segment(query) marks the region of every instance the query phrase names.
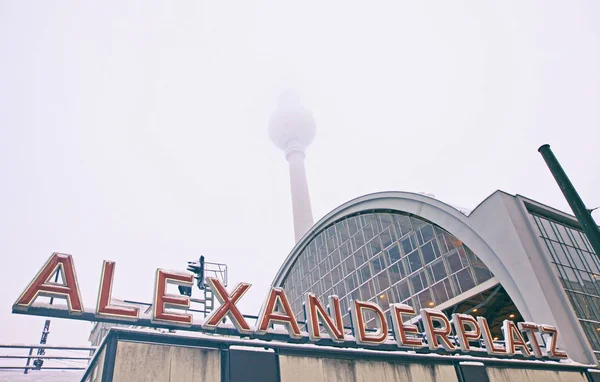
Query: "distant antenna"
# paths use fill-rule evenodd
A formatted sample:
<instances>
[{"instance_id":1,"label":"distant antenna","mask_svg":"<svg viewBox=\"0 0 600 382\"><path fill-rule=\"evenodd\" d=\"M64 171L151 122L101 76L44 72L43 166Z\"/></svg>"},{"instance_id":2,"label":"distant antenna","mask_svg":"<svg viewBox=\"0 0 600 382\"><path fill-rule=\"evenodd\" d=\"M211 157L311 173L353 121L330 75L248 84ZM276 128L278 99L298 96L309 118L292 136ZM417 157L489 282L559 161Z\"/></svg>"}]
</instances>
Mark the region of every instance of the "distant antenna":
<instances>
[{"instance_id":1,"label":"distant antenna","mask_svg":"<svg viewBox=\"0 0 600 382\"><path fill-rule=\"evenodd\" d=\"M269 121L269 135L274 144L280 149L284 151L289 167L294 225L296 243L314 224L304 163L305 155L305 148L309 146L316 134L316 123L311 112L303 106L300 98L295 92L288 90L280 95L277 108L272 115Z\"/></svg>"}]
</instances>

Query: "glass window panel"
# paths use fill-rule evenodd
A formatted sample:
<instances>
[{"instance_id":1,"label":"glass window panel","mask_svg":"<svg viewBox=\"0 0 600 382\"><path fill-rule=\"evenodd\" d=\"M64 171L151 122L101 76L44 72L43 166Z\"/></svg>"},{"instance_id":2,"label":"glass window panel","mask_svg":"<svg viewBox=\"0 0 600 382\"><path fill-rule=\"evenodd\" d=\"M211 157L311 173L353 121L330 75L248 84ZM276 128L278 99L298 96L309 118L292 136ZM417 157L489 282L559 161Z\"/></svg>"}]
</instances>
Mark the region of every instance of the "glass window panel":
<instances>
[{"instance_id":1,"label":"glass window panel","mask_svg":"<svg viewBox=\"0 0 600 382\"><path fill-rule=\"evenodd\" d=\"M382 247L385 248L386 248L393 243L394 239L393 239L391 231L388 229L383 230L380 235Z\"/></svg>"},{"instance_id":2,"label":"glass window panel","mask_svg":"<svg viewBox=\"0 0 600 382\"><path fill-rule=\"evenodd\" d=\"M450 250L448 247L444 238L444 234L442 233L437 236L437 241L439 245L441 252L445 254L446 253L450 251Z\"/></svg>"},{"instance_id":3,"label":"glass window panel","mask_svg":"<svg viewBox=\"0 0 600 382\"><path fill-rule=\"evenodd\" d=\"M458 283L460 287L462 293L466 292L467 291L475 286L475 283L472 276L470 271L469 268L466 268L461 271L458 272L455 276Z\"/></svg>"},{"instance_id":4,"label":"glass window panel","mask_svg":"<svg viewBox=\"0 0 600 382\"><path fill-rule=\"evenodd\" d=\"M332 278L331 273L330 273L321 279L321 284L323 288L323 290L321 293L321 294L325 293L325 291L329 290L333 286L333 282Z\"/></svg>"},{"instance_id":5,"label":"glass window panel","mask_svg":"<svg viewBox=\"0 0 600 382\"><path fill-rule=\"evenodd\" d=\"M417 250L416 250L407 256L408 263L411 270L411 273L414 272L419 269L422 268L423 264L422 263L421 258Z\"/></svg>"},{"instance_id":6,"label":"glass window panel","mask_svg":"<svg viewBox=\"0 0 600 382\"><path fill-rule=\"evenodd\" d=\"M335 250L331 255L331 260L333 264L340 264L342 260L341 257L340 252L339 250Z\"/></svg>"},{"instance_id":7,"label":"glass window panel","mask_svg":"<svg viewBox=\"0 0 600 382\"><path fill-rule=\"evenodd\" d=\"M569 250L575 253L576 253L580 256L582 256L589 269L592 273L600 274L600 262L597 256L589 253L588 252L578 251L574 249Z\"/></svg>"},{"instance_id":8,"label":"glass window panel","mask_svg":"<svg viewBox=\"0 0 600 382\"><path fill-rule=\"evenodd\" d=\"M333 236L327 241L327 249L328 253L332 253L337 247L337 243L336 238L337 237Z\"/></svg>"},{"instance_id":9,"label":"glass window panel","mask_svg":"<svg viewBox=\"0 0 600 382\"><path fill-rule=\"evenodd\" d=\"M314 281L315 281L319 280L322 276L320 271L320 267L316 266L311 272L313 280ZM325 272L324 274L326 274Z\"/></svg>"},{"instance_id":10,"label":"glass window panel","mask_svg":"<svg viewBox=\"0 0 600 382\"><path fill-rule=\"evenodd\" d=\"M322 235L318 235L316 239L316 247L318 248L324 245L323 237Z\"/></svg>"},{"instance_id":11,"label":"glass window panel","mask_svg":"<svg viewBox=\"0 0 600 382\"><path fill-rule=\"evenodd\" d=\"M368 246L370 250L370 256L373 256L382 251L382 247L378 237L376 237L371 241L370 241Z\"/></svg>"},{"instance_id":12,"label":"glass window panel","mask_svg":"<svg viewBox=\"0 0 600 382\"><path fill-rule=\"evenodd\" d=\"M571 241L570 235L568 233L566 228L561 224L553 224L554 227L557 232L557 236L560 240L560 241L569 245L573 245Z\"/></svg>"},{"instance_id":13,"label":"glass window panel","mask_svg":"<svg viewBox=\"0 0 600 382\"><path fill-rule=\"evenodd\" d=\"M420 219L413 217L411 217L411 220L413 225L413 229L416 231L420 230L420 228L426 224L427 224L426 222Z\"/></svg>"},{"instance_id":14,"label":"glass window panel","mask_svg":"<svg viewBox=\"0 0 600 382\"><path fill-rule=\"evenodd\" d=\"M363 229L365 240L368 241L374 236L374 231L371 223L370 223L363 228Z\"/></svg>"},{"instance_id":15,"label":"glass window panel","mask_svg":"<svg viewBox=\"0 0 600 382\"><path fill-rule=\"evenodd\" d=\"M355 289L358 286L356 273L354 273L346 277L344 281L346 285L346 289L349 291L351 291Z\"/></svg>"},{"instance_id":16,"label":"glass window panel","mask_svg":"<svg viewBox=\"0 0 600 382\"><path fill-rule=\"evenodd\" d=\"M446 256L446 259L450 273L454 273L462 269L462 264L459 257L458 256L458 252L454 251L452 252Z\"/></svg>"},{"instance_id":17,"label":"glass window panel","mask_svg":"<svg viewBox=\"0 0 600 382\"><path fill-rule=\"evenodd\" d=\"M373 220L372 219L371 228L372 226L374 236L379 236L382 230L382 228L380 224L378 219L375 216Z\"/></svg>"},{"instance_id":18,"label":"glass window panel","mask_svg":"<svg viewBox=\"0 0 600 382\"><path fill-rule=\"evenodd\" d=\"M423 241L424 242L426 242L434 238L434 232L433 228L431 224L427 224L421 228L421 233Z\"/></svg>"},{"instance_id":19,"label":"glass window panel","mask_svg":"<svg viewBox=\"0 0 600 382\"><path fill-rule=\"evenodd\" d=\"M347 223L345 221L341 221L336 227L336 229L338 233L338 237L341 244L345 242L350 238L350 234L349 232Z\"/></svg>"},{"instance_id":20,"label":"glass window panel","mask_svg":"<svg viewBox=\"0 0 600 382\"><path fill-rule=\"evenodd\" d=\"M393 294L394 292L394 297L396 301L403 301L409 298L411 294L409 289L408 282L407 280L403 280L392 288Z\"/></svg>"},{"instance_id":21,"label":"glass window panel","mask_svg":"<svg viewBox=\"0 0 600 382\"><path fill-rule=\"evenodd\" d=\"M388 227L392 224L392 218L390 214L384 213L383 213L378 214L378 215L382 228L384 229Z\"/></svg>"},{"instance_id":22,"label":"glass window panel","mask_svg":"<svg viewBox=\"0 0 600 382\"><path fill-rule=\"evenodd\" d=\"M417 293L424 289L425 288L427 284L423 282L421 275L424 272L421 272L409 277L411 284L413 288L413 293Z\"/></svg>"},{"instance_id":23,"label":"glass window panel","mask_svg":"<svg viewBox=\"0 0 600 382\"><path fill-rule=\"evenodd\" d=\"M304 278L301 283L302 287L301 293L306 293L304 292L308 291L309 287L307 278Z\"/></svg>"},{"instance_id":24,"label":"glass window panel","mask_svg":"<svg viewBox=\"0 0 600 382\"><path fill-rule=\"evenodd\" d=\"M361 299L364 301L366 301L372 298L375 294L374 288L371 288L371 284L372 283L368 282L359 287Z\"/></svg>"},{"instance_id":25,"label":"glass window panel","mask_svg":"<svg viewBox=\"0 0 600 382\"><path fill-rule=\"evenodd\" d=\"M319 261L323 261L328 255L326 250L325 247L321 247L317 250L318 256L318 258L321 260Z\"/></svg>"},{"instance_id":26,"label":"glass window panel","mask_svg":"<svg viewBox=\"0 0 600 382\"><path fill-rule=\"evenodd\" d=\"M363 232L361 231L357 232L352 238L352 240L354 244L355 248L359 248L363 246L365 244L365 240L363 236Z\"/></svg>"},{"instance_id":27,"label":"glass window panel","mask_svg":"<svg viewBox=\"0 0 600 382\"><path fill-rule=\"evenodd\" d=\"M348 223L348 226L349 232L351 236L358 232L358 228L359 229L357 225L356 218L354 217L347 219Z\"/></svg>"},{"instance_id":28,"label":"glass window panel","mask_svg":"<svg viewBox=\"0 0 600 382\"><path fill-rule=\"evenodd\" d=\"M429 268L430 270L430 274L435 282L439 281L447 277L447 274L444 263L442 259L435 261Z\"/></svg>"},{"instance_id":29,"label":"glass window panel","mask_svg":"<svg viewBox=\"0 0 600 382\"><path fill-rule=\"evenodd\" d=\"M423 256L424 263L427 264L435 260L439 255L435 249L431 241L430 243L427 243L421 247L421 251Z\"/></svg>"},{"instance_id":30,"label":"glass window panel","mask_svg":"<svg viewBox=\"0 0 600 382\"><path fill-rule=\"evenodd\" d=\"M385 257L383 253L381 253L375 257L371 260L372 268L373 266L373 271L375 274L378 273L383 270L386 266L385 261Z\"/></svg>"},{"instance_id":31,"label":"glass window panel","mask_svg":"<svg viewBox=\"0 0 600 382\"><path fill-rule=\"evenodd\" d=\"M413 242L414 242L411 238L412 235L408 235L408 236L401 240L401 244L404 254L408 254L412 252L415 247L413 246Z\"/></svg>"},{"instance_id":32,"label":"glass window panel","mask_svg":"<svg viewBox=\"0 0 600 382\"><path fill-rule=\"evenodd\" d=\"M463 246L457 248L457 251L463 267L465 267L469 266L469 263L467 255L465 250Z\"/></svg>"},{"instance_id":33,"label":"glass window panel","mask_svg":"<svg viewBox=\"0 0 600 382\"><path fill-rule=\"evenodd\" d=\"M344 259L343 266L344 274L347 275L353 272L356 268L355 266L353 257L350 257L345 260Z\"/></svg>"},{"instance_id":34,"label":"glass window panel","mask_svg":"<svg viewBox=\"0 0 600 382\"><path fill-rule=\"evenodd\" d=\"M332 280L334 284L338 283L342 278L343 277L342 274L341 266L338 266L334 268L331 273L332 275Z\"/></svg>"},{"instance_id":35,"label":"glass window panel","mask_svg":"<svg viewBox=\"0 0 600 382\"><path fill-rule=\"evenodd\" d=\"M341 297L345 297L347 293L346 286L347 285L343 282L341 282L337 284L334 289L334 293L341 298Z\"/></svg>"},{"instance_id":36,"label":"glass window panel","mask_svg":"<svg viewBox=\"0 0 600 382\"><path fill-rule=\"evenodd\" d=\"M442 281L442 282L444 285L449 298L449 299L455 297L457 294L453 288L452 286L451 279L448 278Z\"/></svg>"},{"instance_id":37,"label":"glass window panel","mask_svg":"<svg viewBox=\"0 0 600 382\"><path fill-rule=\"evenodd\" d=\"M399 260L400 260L401 256L400 251L397 245L396 244L392 246L386 251L388 255L389 262L390 264L394 263Z\"/></svg>"},{"instance_id":38,"label":"glass window panel","mask_svg":"<svg viewBox=\"0 0 600 382\"><path fill-rule=\"evenodd\" d=\"M434 301L438 304L439 304L448 300L449 298L446 288L443 282L441 282L436 284L431 287L431 291L433 295Z\"/></svg>"},{"instance_id":39,"label":"glass window panel","mask_svg":"<svg viewBox=\"0 0 600 382\"><path fill-rule=\"evenodd\" d=\"M384 290L389 288L390 284L390 282L387 271L384 271L375 276L375 284L377 288L378 291Z\"/></svg>"},{"instance_id":40,"label":"glass window panel","mask_svg":"<svg viewBox=\"0 0 600 382\"><path fill-rule=\"evenodd\" d=\"M407 276L407 273L403 264L403 261L398 261L389 268L390 274L390 278L394 281L400 280L401 279Z\"/></svg>"},{"instance_id":41,"label":"glass window panel","mask_svg":"<svg viewBox=\"0 0 600 382\"><path fill-rule=\"evenodd\" d=\"M340 256L342 260L346 259L351 254L351 250L349 242L345 242L340 248Z\"/></svg>"},{"instance_id":42,"label":"glass window panel","mask_svg":"<svg viewBox=\"0 0 600 382\"><path fill-rule=\"evenodd\" d=\"M492 276L491 272L486 268L477 267L473 267L473 271L475 275L477 283L479 284L484 282L491 278Z\"/></svg>"},{"instance_id":43,"label":"glass window panel","mask_svg":"<svg viewBox=\"0 0 600 382\"><path fill-rule=\"evenodd\" d=\"M404 215L398 215L394 214L393 219L395 220L396 226L399 232L399 235L402 236L406 235L408 232L412 231L412 225L408 216Z\"/></svg>"},{"instance_id":44,"label":"glass window panel","mask_svg":"<svg viewBox=\"0 0 600 382\"><path fill-rule=\"evenodd\" d=\"M431 293L429 289L426 289L421 293L417 295L417 297L419 301L419 303L422 308L431 308L435 306L435 303L432 297Z\"/></svg>"},{"instance_id":45,"label":"glass window panel","mask_svg":"<svg viewBox=\"0 0 600 382\"><path fill-rule=\"evenodd\" d=\"M355 260L355 263L359 265L359 266L366 263L368 260L367 256L365 256L364 251L365 251L364 248L362 248L355 252L353 256Z\"/></svg>"},{"instance_id":46,"label":"glass window panel","mask_svg":"<svg viewBox=\"0 0 600 382\"><path fill-rule=\"evenodd\" d=\"M385 310L389 305L391 301L391 291L387 290L379 293L377 299L377 303Z\"/></svg>"},{"instance_id":47,"label":"glass window panel","mask_svg":"<svg viewBox=\"0 0 600 382\"><path fill-rule=\"evenodd\" d=\"M462 246L462 242L453 236L447 233L444 233L443 236L447 246L448 246L449 250L451 250L459 247Z\"/></svg>"},{"instance_id":48,"label":"glass window panel","mask_svg":"<svg viewBox=\"0 0 600 382\"><path fill-rule=\"evenodd\" d=\"M371 278L371 273L370 268L368 264L366 264L360 268L358 272L359 277L359 281L361 284L367 281Z\"/></svg>"}]
</instances>

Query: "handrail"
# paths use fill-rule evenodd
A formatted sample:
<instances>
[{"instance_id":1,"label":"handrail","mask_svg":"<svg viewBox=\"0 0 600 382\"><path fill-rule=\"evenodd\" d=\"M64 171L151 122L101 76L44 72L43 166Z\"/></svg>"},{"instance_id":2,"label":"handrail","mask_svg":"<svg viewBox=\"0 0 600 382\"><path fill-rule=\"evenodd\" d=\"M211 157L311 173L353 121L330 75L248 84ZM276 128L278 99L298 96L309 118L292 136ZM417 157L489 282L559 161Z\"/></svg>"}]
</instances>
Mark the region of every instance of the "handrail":
<instances>
[{"instance_id":1,"label":"handrail","mask_svg":"<svg viewBox=\"0 0 600 382\"><path fill-rule=\"evenodd\" d=\"M44 349L67 350L71 350L90 351L94 351L98 348L95 346L75 346L59 345L61 346L42 344L0 344L0 348L31 349L29 348L38 349Z\"/></svg>"},{"instance_id":2,"label":"handrail","mask_svg":"<svg viewBox=\"0 0 600 382\"><path fill-rule=\"evenodd\" d=\"M0 370L23 370L26 375L29 370L85 370L91 359L98 347L94 346L73 346L59 345L37 344L0 344L0 349L29 349L29 355L9 354L0 355L0 360L7 359L27 359L27 364L23 366L9 365L1 365ZM87 354L68 354L60 355L34 354L33 349L43 349L45 354L45 350L60 350L71 351L90 352ZM48 365L44 365L45 360L58 362L63 361L71 362L70 364L60 365L52 364ZM34 360L32 366L28 365L32 359Z\"/></svg>"}]
</instances>

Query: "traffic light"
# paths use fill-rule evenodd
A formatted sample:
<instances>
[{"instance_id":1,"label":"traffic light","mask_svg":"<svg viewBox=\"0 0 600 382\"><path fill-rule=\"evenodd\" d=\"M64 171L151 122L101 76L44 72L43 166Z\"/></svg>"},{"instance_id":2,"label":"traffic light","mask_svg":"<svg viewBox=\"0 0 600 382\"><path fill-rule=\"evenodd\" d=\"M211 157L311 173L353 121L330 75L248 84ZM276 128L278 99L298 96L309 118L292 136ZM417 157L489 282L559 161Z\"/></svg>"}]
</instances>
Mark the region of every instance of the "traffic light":
<instances>
[{"instance_id":1,"label":"traffic light","mask_svg":"<svg viewBox=\"0 0 600 382\"><path fill-rule=\"evenodd\" d=\"M178 288L180 294L186 296L191 297L192 292L192 288L187 286L179 285Z\"/></svg>"},{"instance_id":2,"label":"traffic light","mask_svg":"<svg viewBox=\"0 0 600 382\"><path fill-rule=\"evenodd\" d=\"M204 256L200 256L199 260L197 263L196 261L188 262L188 265L187 270L195 274L195 278L197 279L197 283L196 284L199 289L204 289Z\"/></svg>"}]
</instances>

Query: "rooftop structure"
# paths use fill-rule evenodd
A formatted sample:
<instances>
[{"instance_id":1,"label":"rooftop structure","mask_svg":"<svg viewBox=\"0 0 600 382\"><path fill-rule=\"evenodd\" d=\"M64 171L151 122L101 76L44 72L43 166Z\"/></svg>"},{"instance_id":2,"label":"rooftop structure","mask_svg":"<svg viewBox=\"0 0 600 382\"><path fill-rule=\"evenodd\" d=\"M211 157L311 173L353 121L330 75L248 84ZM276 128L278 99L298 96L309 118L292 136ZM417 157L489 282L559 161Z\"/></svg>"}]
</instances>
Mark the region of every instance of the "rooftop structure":
<instances>
[{"instance_id":1,"label":"rooftop structure","mask_svg":"<svg viewBox=\"0 0 600 382\"><path fill-rule=\"evenodd\" d=\"M339 296L345 326L352 325L348 310L353 300L370 301L387 308L390 303L403 303L416 308L433 308L444 311L449 317L452 313L468 313L488 318L492 335L502 338L501 327L504 320L536 322L557 326L561 332L560 344L574 360L588 364L597 363L600 356L600 262L576 219L572 216L527 198L496 191L482 202L467 216L451 206L425 195L403 192L384 192L362 196L339 206L317 222L295 246L275 277L273 286L284 287L297 318L303 319L302 301L307 292L313 292L324 301L330 294ZM379 323L375 317L367 317L367 327L377 328Z\"/></svg>"}]
</instances>

